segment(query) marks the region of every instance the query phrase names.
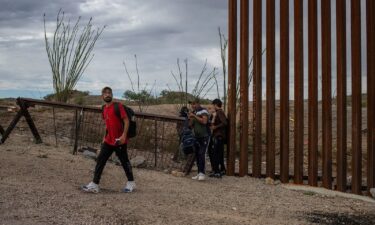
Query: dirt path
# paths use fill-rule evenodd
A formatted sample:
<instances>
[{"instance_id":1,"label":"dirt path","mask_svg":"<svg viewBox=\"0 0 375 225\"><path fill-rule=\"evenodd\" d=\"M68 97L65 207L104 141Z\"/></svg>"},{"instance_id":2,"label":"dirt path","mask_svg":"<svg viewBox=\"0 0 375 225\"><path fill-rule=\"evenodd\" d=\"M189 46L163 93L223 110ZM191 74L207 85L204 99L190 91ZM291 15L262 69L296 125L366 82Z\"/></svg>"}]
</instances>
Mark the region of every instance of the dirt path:
<instances>
[{"instance_id":1,"label":"dirt path","mask_svg":"<svg viewBox=\"0 0 375 225\"><path fill-rule=\"evenodd\" d=\"M43 144L37 145L31 143L29 135L23 136L13 132L11 137L0 148L0 224L161 224L311 224L315 223L326 224L375 224L375 204L337 197L329 197L310 193L287 190L279 185L266 185L264 180L249 178L225 177L221 180L215 179L209 179L203 182L193 181L189 178L181 178L159 172L140 169L134 169L138 190L130 194L119 193L124 184L124 175L121 167L110 164L105 168L101 184L102 192L98 194L87 194L80 191L79 186L90 181L95 162L80 155L76 156L69 154L70 147L56 147Z\"/></svg>"}]
</instances>

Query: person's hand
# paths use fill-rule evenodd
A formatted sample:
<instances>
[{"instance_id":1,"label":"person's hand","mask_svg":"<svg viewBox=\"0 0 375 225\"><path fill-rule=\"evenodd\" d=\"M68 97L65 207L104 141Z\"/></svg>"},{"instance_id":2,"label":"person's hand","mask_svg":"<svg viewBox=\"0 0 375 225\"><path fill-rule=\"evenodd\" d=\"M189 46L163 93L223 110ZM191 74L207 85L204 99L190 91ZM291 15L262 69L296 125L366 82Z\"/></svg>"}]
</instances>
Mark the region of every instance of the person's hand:
<instances>
[{"instance_id":1,"label":"person's hand","mask_svg":"<svg viewBox=\"0 0 375 225\"><path fill-rule=\"evenodd\" d=\"M192 118L196 115L194 113L190 112L189 112L188 116L189 114L189 118Z\"/></svg>"},{"instance_id":2,"label":"person's hand","mask_svg":"<svg viewBox=\"0 0 375 225\"><path fill-rule=\"evenodd\" d=\"M124 134L119 137L120 141L120 143L121 145L125 143L126 139L125 135Z\"/></svg>"},{"instance_id":3,"label":"person's hand","mask_svg":"<svg viewBox=\"0 0 375 225\"><path fill-rule=\"evenodd\" d=\"M212 131L216 129L217 128L213 125L210 126L210 127Z\"/></svg>"}]
</instances>

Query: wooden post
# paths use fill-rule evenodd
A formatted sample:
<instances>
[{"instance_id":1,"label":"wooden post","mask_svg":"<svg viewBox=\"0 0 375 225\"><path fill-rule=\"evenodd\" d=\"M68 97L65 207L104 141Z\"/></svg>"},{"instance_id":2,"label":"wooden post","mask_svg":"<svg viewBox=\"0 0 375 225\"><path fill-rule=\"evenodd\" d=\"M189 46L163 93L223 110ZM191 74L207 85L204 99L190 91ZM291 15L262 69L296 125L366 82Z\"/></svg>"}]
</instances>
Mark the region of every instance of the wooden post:
<instances>
[{"instance_id":1,"label":"wooden post","mask_svg":"<svg viewBox=\"0 0 375 225\"><path fill-rule=\"evenodd\" d=\"M158 143L157 134L157 121L155 117L154 119L154 138L155 142L154 147L154 165L156 169L157 165L157 151L158 145L157 141Z\"/></svg>"},{"instance_id":2,"label":"wooden post","mask_svg":"<svg viewBox=\"0 0 375 225\"><path fill-rule=\"evenodd\" d=\"M7 129L7 131L6 129L2 135L2 137L0 143L4 143L6 139L7 139L9 135L15 127L18 122L22 116L24 116L29 127L34 137L36 145L37 144L42 143L42 140L34 123L27 109L28 107L28 105L23 101L19 98L17 100L17 104L19 105L20 109L14 118L11 122Z\"/></svg>"},{"instance_id":3,"label":"wooden post","mask_svg":"<svg viewBox=\"0 0 375 225\"><path fill-rule=\"evenodd\" d=\"M56 117L55 112L55 107L52 108L53 112L53 119L54 129L55 143L56 148L57 146L57 133L56 120L55 115Z\"/></svg>"},{"instance_id":4,"label":"wooden post","mask_svg":"<svg viewBox=\"0 0 375 225\"><path fill-rule=\"evenodd\" d=\"M42 140L34 123L32 119L30 114L27 109L28 107L28 105L23 101L18 98L17 101L17 103L20 107L21 112L22 110L23 116L24 116L29 127L34 137L36 145L37 144L42 143Z\"/></svg>"},{"instance_id":5,"label":"wooden post","mask_svg":"<svg viewBox=\"0 0 375 225\"><path fill-rule=\"evenodd\" d=\"M23 111L21 110L19 110L16 115L13 119L8 127L4 132L2 135L2 137L0 143L4 143L6 139L7 139L9 135L15 127L18 122L23 115Z\"/></svg>"},{"instance_id":6,"label":"wooden post","mask_svg":"<svg viewBox=\"0 0 375 225\"><path fill-rule=\"evenodd\" d=\"M76 117L75 124L75 138L73 154L77 154L78 146L79 139L80 133L81 124L83 115L83 110L82 110L78 113L77 109L75 112L75 119Z\"/></svg>"}]
</instances>

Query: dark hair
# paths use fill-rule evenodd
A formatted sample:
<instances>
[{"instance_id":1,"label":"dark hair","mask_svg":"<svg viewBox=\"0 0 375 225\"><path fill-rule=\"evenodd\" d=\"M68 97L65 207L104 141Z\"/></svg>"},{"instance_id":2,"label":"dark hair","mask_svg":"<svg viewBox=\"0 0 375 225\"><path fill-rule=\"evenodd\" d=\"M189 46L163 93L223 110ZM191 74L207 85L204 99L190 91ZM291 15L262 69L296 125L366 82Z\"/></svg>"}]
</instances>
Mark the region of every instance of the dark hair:
<instances>
[{"instance_id":1,"label":"dark hair","mask_svg":"<svg viewBox=\"0 0 375 225\"><path fill-rule=\"evenodd\" d=\"M182 117L188 117L189 110L188 107L184 106L180 109L179 116Z\"/></svg>"},{"instance_id":2,"label":"dark hair","mask_svg":"<svg viewBox=\"0 0 375 225\"><path fill-rule=\"evenodd\" d=\"M105 91L110 91L112 94L112 89L109 87L107 86L103 88L101 93L103 94Z\"/></svg>"},{"instance_id":3,"label":"dark hair","mask_svg":"<svg viewBox=\"0 0 375 225\"><path fill-rule=\"evenodd\" d=\"M213 105L217 105L220 109L222 106L222 101L219 99L214 99L212 102Z\"/></svg>"}]
</instances>

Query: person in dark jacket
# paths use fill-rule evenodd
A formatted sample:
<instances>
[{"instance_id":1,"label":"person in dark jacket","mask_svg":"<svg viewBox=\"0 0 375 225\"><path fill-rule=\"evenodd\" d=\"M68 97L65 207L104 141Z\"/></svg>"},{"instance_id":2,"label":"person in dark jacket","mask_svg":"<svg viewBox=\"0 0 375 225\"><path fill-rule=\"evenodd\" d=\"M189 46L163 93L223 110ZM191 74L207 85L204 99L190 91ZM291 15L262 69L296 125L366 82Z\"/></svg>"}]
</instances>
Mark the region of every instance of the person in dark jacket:
<instances>
[{"instance_id":1,"label":"person in dark jacket","mask_svg":"<svg viewBox=\"0 0 375 225\"><path fill-rule=\"evenodd\" d=\"M210 177L221 178L226 172L225 166L224 163L224 142L226 137L226 133L227 119L223 110L222 109L222 103L220 99L215 99L212 101L212 105L214 106L216 113L215 119L214 120L210 127L212 131L212 143L213 147L212 152L212 164L213 174L210 175Z\"/></svg>"}]
</instances>

